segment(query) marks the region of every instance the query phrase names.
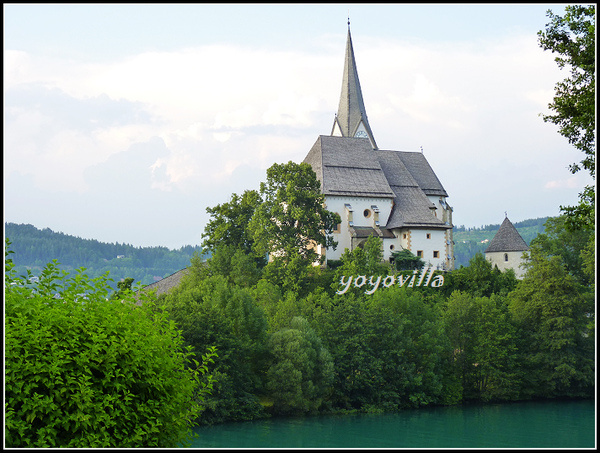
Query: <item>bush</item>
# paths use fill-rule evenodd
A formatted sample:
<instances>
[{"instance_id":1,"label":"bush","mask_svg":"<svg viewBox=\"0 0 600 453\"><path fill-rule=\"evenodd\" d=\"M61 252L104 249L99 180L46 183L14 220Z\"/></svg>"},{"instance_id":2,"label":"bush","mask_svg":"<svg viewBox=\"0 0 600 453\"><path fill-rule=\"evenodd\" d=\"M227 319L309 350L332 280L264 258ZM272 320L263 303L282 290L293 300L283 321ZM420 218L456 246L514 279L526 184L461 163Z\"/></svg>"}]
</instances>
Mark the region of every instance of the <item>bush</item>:
<instances>
[{"instance_id":1,"label":"bush","mask_svg":"<svg viewBox=\"0 0 600 453\"><path fill-rule=\"evenodd\" d=\"M197 417L202 408L203 395L209 391L212 381L209 376L206 384L200 384L200 375L206 372L206 363L213 360L214 350L205 355L201 367L192 357L175 325L162 310L154 310L152 303L136 305L134 295L128 290L121 300L108 298L107 276L91 280L80 269L74 277L67 278L57 270L56 261L46 267L38 284L33 285L25 278L14 278L11 260L7 259L5 281L5 446L10 447L68 447L72 448L115 447L174 447L188 440L191 433L191 421Z\"/></svg>"}]
</instances>

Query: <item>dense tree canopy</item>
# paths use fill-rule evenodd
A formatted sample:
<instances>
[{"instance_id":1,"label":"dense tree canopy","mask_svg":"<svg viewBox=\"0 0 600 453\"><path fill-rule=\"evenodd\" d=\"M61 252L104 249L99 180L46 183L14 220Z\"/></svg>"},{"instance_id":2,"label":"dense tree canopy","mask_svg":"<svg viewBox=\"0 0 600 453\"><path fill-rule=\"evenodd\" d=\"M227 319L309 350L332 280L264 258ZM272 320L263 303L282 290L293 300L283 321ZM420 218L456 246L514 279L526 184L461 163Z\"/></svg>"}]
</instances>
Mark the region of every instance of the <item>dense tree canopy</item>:
<instances>
[{"instance_id":1,"label":"dense tree canopy","mask_svg":"<svg viewBox=\"0 0 600 453\"><path fill-rule=\"evenodd\" d=\"M565 14L562 18L548 10L548 16L551 21L546 25L546 29L538 33L540 46L545 50L550 50L558 55L555 60L561 69L566 68L570 70L569 76L557 84L553 101L549 106L553 113L543 116L544 120L559 126L559 133L568 139L570 144L585 154L582 162L571 165L571 171L575 173L582 169L588 171L595 179L595 107L596 103L595 94L595 5L570 5L565 7ZM569 222L574 226L594 228L595 191L593 186L587 186L580 195L580 204L575 207L562 207L563 211L569 215Z\"/></svg>"},{"instance_id":2,"label":"dense tree canopy","mask_svg":"<svg viewBox=\"0 0 600 453\"><path fill-rule=\"evenodd\" d=\"M190 350L184 346L181 334L166 312L157 312L151 300L139 306L130 290L123 289L118 298L108 298L109 290L105 277L90 279L81 268L75 276L68 276L52 262L46 266L38 283L32 283L15 276L11 259L7 257L5 279L5 441L7 447L48 448L147 448L156 447L173 448L189 440L191 423L201 411L204 397L212 384L212 378L207 376L203 387L198 378L214 355L214 350L205 348L197 358L204 363L199 367Z\"/></svg>"},{"instance_id":3,"label":"dense tree canopy","mask_svg":"<svg viewBox=\"0 0 600 453\"><path fill-rule=\"evenodd\" d=\"M310 264L318 261L317 246L330 247L337 245L330 234L340 220L338 215L324 208L324 198L320 189L320 183L310 165L305 163L297 164L290 161L286 164L275 164L267 170L267 181L262 183L260 191L264 201L257 209L250 223L250 229L254 238L256 251L260 254L268 253L287 264L297 257Z\"/></svg>"}]
</instances>

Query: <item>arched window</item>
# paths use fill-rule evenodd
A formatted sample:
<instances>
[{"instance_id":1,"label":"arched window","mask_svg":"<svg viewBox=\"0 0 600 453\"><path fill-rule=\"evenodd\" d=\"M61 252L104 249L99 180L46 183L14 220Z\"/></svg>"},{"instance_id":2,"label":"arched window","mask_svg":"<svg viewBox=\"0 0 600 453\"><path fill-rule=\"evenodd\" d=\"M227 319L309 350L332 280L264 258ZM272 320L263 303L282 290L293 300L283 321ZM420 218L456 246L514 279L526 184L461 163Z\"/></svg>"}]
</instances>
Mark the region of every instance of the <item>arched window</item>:
<instances>
[{"instance_id":1,"label":"arched window","mask_svg":"<svg viewBox=\"0 0 600 453\"><path fill-rule=\"evenodd\" d=\"M507 262L508 262L508 255L506 252L504 255L504 261Z\"/></svg>"}]
</instances>

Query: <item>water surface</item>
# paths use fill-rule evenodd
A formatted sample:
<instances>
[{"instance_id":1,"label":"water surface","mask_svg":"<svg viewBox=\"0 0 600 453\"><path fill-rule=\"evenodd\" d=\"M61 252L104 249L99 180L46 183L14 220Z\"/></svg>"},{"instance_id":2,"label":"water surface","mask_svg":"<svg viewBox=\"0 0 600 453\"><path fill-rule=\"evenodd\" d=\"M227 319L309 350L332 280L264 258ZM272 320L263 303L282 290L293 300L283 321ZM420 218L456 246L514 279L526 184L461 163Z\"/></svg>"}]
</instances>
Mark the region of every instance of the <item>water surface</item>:
<instances>
[{"instance_id":1,"label":"water surface","mask_svg":"<svg viewBox=\"0 0 600 453\"><path fill-rule=\"evenodd\" d=\"M368 414L283 418L231 423L195 428L199 436L192 444L192 448L595 448L595 404L593 400L578 401L528 402L414 409L392 414Z\"/></svg>"}]
</instances>

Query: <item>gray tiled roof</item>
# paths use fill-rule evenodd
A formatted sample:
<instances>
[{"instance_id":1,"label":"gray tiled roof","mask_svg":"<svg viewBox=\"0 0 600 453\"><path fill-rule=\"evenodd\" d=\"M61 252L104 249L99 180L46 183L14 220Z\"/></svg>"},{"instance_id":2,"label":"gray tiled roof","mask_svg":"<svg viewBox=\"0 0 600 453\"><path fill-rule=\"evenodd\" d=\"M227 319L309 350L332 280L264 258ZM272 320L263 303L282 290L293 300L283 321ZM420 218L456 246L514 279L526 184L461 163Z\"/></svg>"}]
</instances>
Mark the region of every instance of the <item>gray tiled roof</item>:
<instances>
[{"instance_id":1,"label":"gray tiled roof","mask_svg":"<svg viewBox=\"0 0 600 453\"><path fill-rule=\"evenodd\" d=\"M382 197L393 198L395 194L390 187L368 139L364 138L353 138L326 136L320 136L312 147L304 161L312 166L322 185L322 190L325 195L337 195Z\"/></svg>"},{"instance_id":2,"label":"gray tiled roof","mask_svg":"<svg viewBox=\"0 0 600 453\"><path fill-rule=\"evenodd\" d=\"M426 195L431 195L448 196L440 181L426 159L423 153L418 152L387 151L393 153L402 160L407 169L414 178L419 186Z\"/></svg>"},{"instance_id":3,"label":"gray tiled roof","mask_svg":"<svg viewBox=\"0 0 600 453\"><path fill-rule=\"evenodd\" d=\"M498 231L485 251L485 253L494 252L527 251L529 248L526 243L520 235L517 230L507 217L506 217L500 226Z\"/></svg>"},{"instance_id":4,"label":"gray tiled roof","mask_svg":"<svg viewBox=\"0 0 600 453\"><path fill-rule=\"evenodd\" d=\"M152 291L157 296L168 292L175 287L179 285L183 276L184 276L188 273L189 269L185 268L174 273L154 283L150 284L139 290L147 293Z\"/></svg>"},{"instance_id":5,"label":"gray tiled roof","mask_svg":"<svg viewBox=\"0 0 600 453\"><path fill-rule=\"evenodd\" d=\"M373 150L368 139L330 136L320 136L303 161L311 165L322 185L322 191L326 195L393 198L394 207L386 228L396 228L422 226L433 228L452 228L433 215L431 208L433 204L428 199L426 194L448 196L422 153ZM428 191L424 191L420 184L426 187Z\"/></svg>"},{"instance_id":6,"label":"gray tiled roof","mask_svg":"<svg viewBox=\"0 0 600 453\"><path fill-rule=\"evenodd\" d=\"M431 203L419 187L412 187L392 186L396 196L393 209L387 224L385 228L404 228L417 227L440 228L452 228L434 216Z\"/></svg>"}]
</instances>

